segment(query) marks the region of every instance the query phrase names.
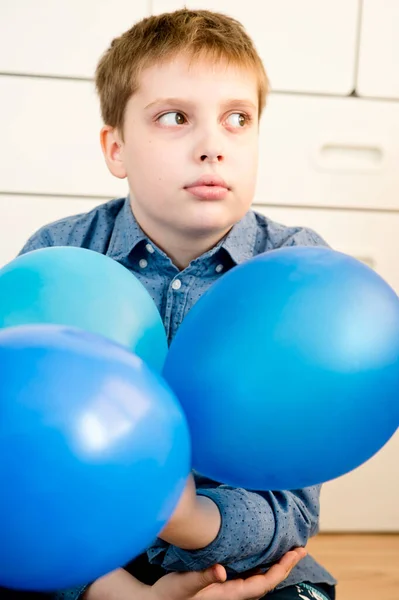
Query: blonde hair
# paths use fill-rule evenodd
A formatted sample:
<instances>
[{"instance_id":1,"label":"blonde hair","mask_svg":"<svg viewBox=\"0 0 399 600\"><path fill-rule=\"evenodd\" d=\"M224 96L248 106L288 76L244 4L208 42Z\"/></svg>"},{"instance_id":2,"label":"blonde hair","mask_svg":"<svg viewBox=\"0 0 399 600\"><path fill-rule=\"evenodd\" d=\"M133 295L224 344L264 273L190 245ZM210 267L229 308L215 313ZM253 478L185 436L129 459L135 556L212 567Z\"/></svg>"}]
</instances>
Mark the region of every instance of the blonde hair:
<instances>
[{"instance_id":1,"label":"blonde hair","mask_svg":"<svg viewBox=\"0 0 399 600\"><path fill-rule=\"evenodd\" d=\"M100 101L101 112L104 123L119 130L123 134L124 113L128 99L138 90L140 73L145 68L184 53L191 61L201 58L207 58L213 61L222 61L253 70L257 76L258 84L259 118L265 105L269 84L263 64L251 39L240 22L226 15L205 10L193 10L183 9L177 11L144 18L119 37L115 38L98 63L95 76L95 82Z\"/></svg>"}]
</instances>

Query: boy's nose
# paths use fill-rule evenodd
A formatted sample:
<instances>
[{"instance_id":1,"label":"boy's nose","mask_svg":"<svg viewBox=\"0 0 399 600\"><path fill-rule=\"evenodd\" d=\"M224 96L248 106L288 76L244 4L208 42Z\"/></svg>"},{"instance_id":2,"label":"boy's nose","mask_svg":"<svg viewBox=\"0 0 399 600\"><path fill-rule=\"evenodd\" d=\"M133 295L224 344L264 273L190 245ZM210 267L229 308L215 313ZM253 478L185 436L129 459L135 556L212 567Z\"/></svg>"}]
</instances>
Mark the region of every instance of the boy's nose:
<instances>
[{"instance_id":1,"label":"boy's nose","mask_svg":"<svg viewBox=\"0 0 399 600\"><path fill-rule=\"evenodd\" d=\"M225 158L225 143L220 132L210 125L209 127L203 125L201 128L198 128L198 137L193 148L195 160L196 162L207 163L221 163Z\"/></svg>"}]
</instances>

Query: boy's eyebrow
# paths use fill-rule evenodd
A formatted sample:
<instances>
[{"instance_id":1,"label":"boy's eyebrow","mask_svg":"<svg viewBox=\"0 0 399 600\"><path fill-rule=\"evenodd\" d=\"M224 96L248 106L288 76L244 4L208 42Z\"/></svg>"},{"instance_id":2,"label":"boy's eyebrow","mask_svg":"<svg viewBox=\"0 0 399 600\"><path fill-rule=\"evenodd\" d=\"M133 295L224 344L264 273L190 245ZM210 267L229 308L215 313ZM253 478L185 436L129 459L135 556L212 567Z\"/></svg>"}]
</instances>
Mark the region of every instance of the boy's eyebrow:
<instances>
[{"instance_id":1,"label":"boy's eyebrow","mask_svg":"<svg viewBox=\"0 0 399 600\"><path fill-rule=\"evenodd\" d=\"M164 98L159 98L145 106L145 110L152 107L156 105L164 104L173 105L188 105L192 106L194 103L190 101L184 99L173 97L168 97Z\"/></svg>"},{"instance_id":2,"label":"boy's eyebrow","mask_svg":"<svg viewBox=\"0 0 399 600\"><path fill-rule=\"evenodd\" d=\"M251 101L247 99L231 99L223 103L223 107L225 108L244 107L252 109L257 112L258 108L252 101Z\"/></svg>"},{"instance_id":3,"label":"boy's eyebrow","mask_svg":"<svg viewBox=\"0 0 399 600\"><path fill-rule=\"evenodd\" d=\"M165 98L159 98L145 106L145 110L153 107L157 105L161 105L184 106L194 106L196 103L185 99L173 97L167 97ZM225 110L226 108L241 107L246 107L256 111L258 110L257 106L251 101L247 99L230 99L222 103L222 106Z\"/></svg>"}]
</instances>

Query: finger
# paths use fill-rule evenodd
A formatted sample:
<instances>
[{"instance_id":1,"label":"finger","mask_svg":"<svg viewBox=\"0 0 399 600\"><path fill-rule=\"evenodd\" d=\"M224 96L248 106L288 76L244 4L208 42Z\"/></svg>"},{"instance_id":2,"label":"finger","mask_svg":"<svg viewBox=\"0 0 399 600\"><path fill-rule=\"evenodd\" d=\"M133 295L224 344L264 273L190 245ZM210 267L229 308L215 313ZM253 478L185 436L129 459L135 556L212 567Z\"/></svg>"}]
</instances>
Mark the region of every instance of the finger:
<instances>
[{"instance_id":1,"label":"finger","mask_svg":"<svg viewBox=\"0 0 399 600\"><path fill-rule=\"evenodd\" d=\"M186 600L188 598L203 590L205 588L213 584L225 582L227 577L226 571L222 565L217 564L203 571L187 572L178 574L179 579L178 582L179 589L178 593L178 597Z\"/></svg>"},{"instance_id":2,"label":"finger","mask_svg":"<svg viewBox=\"0 0 399 600\"><path fill-rule=\"evenodd\" d=\"M307 554L306 548L299 547L292 550L288 552L279 560L277 564L281 566L287 570L287 576L292 569L292 568L298 564Z\"/></svg>"}]
</instances>

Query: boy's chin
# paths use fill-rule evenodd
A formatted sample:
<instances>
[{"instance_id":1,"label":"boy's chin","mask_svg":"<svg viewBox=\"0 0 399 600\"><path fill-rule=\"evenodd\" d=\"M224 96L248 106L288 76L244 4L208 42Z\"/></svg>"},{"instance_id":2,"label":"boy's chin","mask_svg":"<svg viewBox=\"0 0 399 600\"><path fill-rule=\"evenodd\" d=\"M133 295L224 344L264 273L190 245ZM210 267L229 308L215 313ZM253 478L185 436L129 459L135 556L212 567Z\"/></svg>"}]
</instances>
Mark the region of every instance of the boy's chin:
<instances>
[{"instance_id":1,"label":"boy's chin","mask_svg":"<svg viewBox=\"0 0 399 600\"><path fill-rule=\"evenodd\" d=\"M220 235L223 236L236 222L235 220L226 218L224 219L192 220L187 220L183 226L186 232L195 237L207 237Z\"/></svg>"},{"instance_id":2,"label":"boy's chin","mask_svg":"<svg viewBox=\"0 0 399 600\"><path fill-rule=\"evenodd\" d=\"M225 231L229 229L242 218L243 214L227 210L225 209L207 210L199 212L195 211L191 214L186 214L184 220L185 229L192 231L192 235L207 236L219 233L223 234Z\"/></svg>"}]
</instances>

